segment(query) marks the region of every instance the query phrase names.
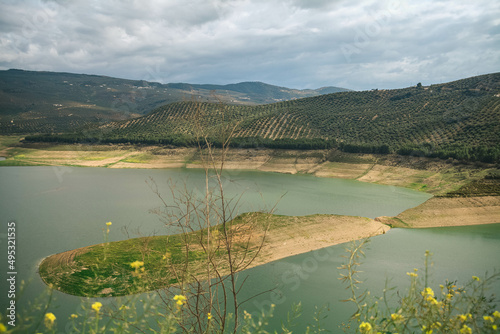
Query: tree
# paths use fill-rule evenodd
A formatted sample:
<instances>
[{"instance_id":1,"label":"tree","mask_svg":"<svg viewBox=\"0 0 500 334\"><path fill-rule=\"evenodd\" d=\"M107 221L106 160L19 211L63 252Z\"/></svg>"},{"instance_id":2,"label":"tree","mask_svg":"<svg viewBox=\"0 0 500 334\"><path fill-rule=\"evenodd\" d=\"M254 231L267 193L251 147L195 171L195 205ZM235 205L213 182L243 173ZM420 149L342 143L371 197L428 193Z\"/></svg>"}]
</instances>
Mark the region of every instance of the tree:
<instances>
[{"instance_id":1,"label":"tree","mask_svg":"<svg viewBox=\"0 0 500 334\"><path fill-rule=\"evenodd\" d=\"M183 260L179 262L169 261L167 265L170 273L177 283L175 288L166 289L165 294L173 296L184 296L183 305L183 315L179 324L184 331L198 333L236 331L240 325L241 307L244 302L238 299L238 295L245 283L245 279L239 280L239 272L249 268L261 251L270 224L266 221L262 221L262 215L251 214L238 215L238 204L242 197L226 198L224 190L224 170L227 153L236 128L235 124L222 120L221 126L211 133L206 131L201 122L207 117L202 109L198 107L194 119L197 132L198 154L201 156L205 173L205 188L202 194L196 193L185 185L179 189L171 182L170 190L174 199L170 202L165 201L153 182L152 189L163 202L164 210L160 213L165 223L178 229L182 236ZM226 105L219 103L218 113L223 118ZM234 320L229 322L229 313L233 313ZM214 147L214 137L220 148Z\"/></svg>"}]
</instances>

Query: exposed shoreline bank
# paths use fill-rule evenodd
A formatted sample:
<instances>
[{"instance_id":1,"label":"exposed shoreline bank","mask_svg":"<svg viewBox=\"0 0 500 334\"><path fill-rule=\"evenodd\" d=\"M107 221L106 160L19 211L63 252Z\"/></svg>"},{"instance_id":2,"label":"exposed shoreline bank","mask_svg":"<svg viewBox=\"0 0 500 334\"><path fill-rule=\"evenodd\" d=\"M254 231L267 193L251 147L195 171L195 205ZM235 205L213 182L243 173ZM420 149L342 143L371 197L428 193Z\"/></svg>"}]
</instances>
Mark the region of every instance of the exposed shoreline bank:
<instances>
[{"instance_id":1,"label":"exposed shoreline bank","mask_svg":"<svg viewBox=\"0 0 500 334\"><path fill-rule=\"evenodd\" d=\"M228 150L225 160L225 169L240 170L251 170L292 174L308 174L321 177L349 179L378 184L398 186L429 193L433 195L441 195L459 188L471 180L482 178L490 169L497 169L494 165L476 164L464 164L456 161L407 156L345 153L333 150L293 150L257 148L253 149L243 149L233 148ZM6 160L0 162L0 166L49 166L123 168L144 169L203 168L202 158L197 148L171 148L158 146L110 145L93 145L31 144L13 143L13 138L0 136L0 155L7 156Z\"/></svg>"}]
</instances>

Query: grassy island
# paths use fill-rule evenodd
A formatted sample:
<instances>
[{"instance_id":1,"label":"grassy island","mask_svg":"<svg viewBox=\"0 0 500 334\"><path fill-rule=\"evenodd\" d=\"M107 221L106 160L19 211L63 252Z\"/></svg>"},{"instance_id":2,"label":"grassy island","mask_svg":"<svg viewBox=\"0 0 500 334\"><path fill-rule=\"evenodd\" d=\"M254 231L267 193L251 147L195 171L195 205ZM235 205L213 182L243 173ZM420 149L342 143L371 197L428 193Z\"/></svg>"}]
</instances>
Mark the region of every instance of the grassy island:
<instances>
[{"instance_id":1,"label":"grassy island","mask_svg":"<svg viewBox=\"0 0 500 334\"><path fill-rule=\"evenodd\" d=\"M106 296L119 296L160 289L202 276L206 268L202 266L210 255L214 266L218 266L222 274L227 274L228 270L222 259L227 254L225 246L224 229L220 226L210 228L212 238L211 245L207 241L207 229L182 234L136 238L122 241L105 243L77 249L50 256L42 261L39 272L42 278L46 283L63 292L74 295L91 297ZM244 269L289 256L328 246L383 233L390 228L370 218L333 215L315 215L300 217L284 216L261 213L247 213L237 217L229 223L230 227L226 229L229 239L232 243L233 256L236 269ZM251 231L248 227L248 221L256 221Z\"/></svg>"}]
</instances>

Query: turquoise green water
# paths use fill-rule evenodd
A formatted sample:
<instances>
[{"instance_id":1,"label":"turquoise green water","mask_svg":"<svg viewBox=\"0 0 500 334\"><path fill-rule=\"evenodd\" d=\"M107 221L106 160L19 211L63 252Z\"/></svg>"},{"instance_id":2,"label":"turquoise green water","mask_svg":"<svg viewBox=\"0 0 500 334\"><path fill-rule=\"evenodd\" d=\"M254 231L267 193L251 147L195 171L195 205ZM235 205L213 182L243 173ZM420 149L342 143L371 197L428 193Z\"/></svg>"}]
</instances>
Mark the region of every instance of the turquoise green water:
<instances>
[{"instance_id":1,"label":"turquoise green water","mask_svg":"<svg viewBox=\"0 0 500 334\"><path fill-rule=\"evenodd\" d=\"M372 295L381 296L387 280L389 287L396 287L403 292L408 288L410 280L406 273L418 267L422 273L424 266L425 250L431 251L434 264L431 269L430 284L439 292L438 286L447 279L464 284L471 280L472 275L482 277L488 272L493 273L494 269L500 270L500 224L411 230L409 229L392 229L386 234L372 238L366 249L366 256L360 268L363 272L360 276L364 282L361 291L366 288L371 291ZM249 303L247 309L255 313L261 307L269 308L271 303L276 305L276 317L271 321L275 328L279 328L279 319L286 319L286 315L293 303L302 302L303 311L298 332L302 332L307 324L312 322L315 306L325 306L323 325L335 332L343 322L350 317L355 310L351 304L339 301L350 297L345 287L338 279L340 272L337 268L342 264L345 245L337 245L321 250L295 256L258 267L245 272L249 275L248 290L253 291L275 288L275 292L266 294ZM490 291L500 297L500 282L497 281Z\"/></svg>"},{"instance_id":2,"label":"turquoise green water","mask_svg":"<svg viewBox=\"0 0 500 334\"><path fill-rule=\"evenodd\" d=\"M202 195L204 172L199 170L122 170L90 168L27 167L0 167L0 217L3 229L0 233L6 233L6 223L14 219L17 224L17 262L18 280L33 278L26 294L27 298L37 295L45 288L36 274L37 263L47 255L102 242L102 229L107 221L113 221L110 240L119 240L140 235L164 234L169 232L151 210L161 207L161 203L146 183L151 178L155 180L165 199L169 200L167 179L173 179L179 188L185 186L194 193ZM232 172L227 174L223 182L229 197L243 195L237 213L260 210L277 205L276 213L288 215L304 215L318 213L328 213L375 217L383 215L391 216L426 201L430 195L401 188L369 184L348 180L322 179L310 176L252 172ZM486 254L498 254L498 225L485 227L420 230L392 230L386 235L374 238L367 255L365 267L368 287L378 288L389 277L402 277L405 283L406 271L422 265L423 253L427 248L436 253L436 263L441 260L445 265L441 275L448 278L476 275L494 266L495 258ZM328 302L332 311L327 318L329 328L334 328L352 309L337 301L345 297L343 288L338 284L336 267L340 264L343 246L334 246L325 250L284 259L249 271L249 290L255 292L278 286L276 293L265 295L246 304L250 312L271 302L277 305L277 319L288 311L291 302L301 300L304 306L304 324L311 319L310 312L314 305L320 306ZM54 313L59 312L61 319L76 311L80 302L78 298L56 293L58 307ZM2 295L6 289L4 272L0 275ZM104 299L103 304L112 303L114 299ZM461 254L470 244L472 248L467 253ZM0 234L2 245L6 234Z\"/></svg>"}]
</instances>

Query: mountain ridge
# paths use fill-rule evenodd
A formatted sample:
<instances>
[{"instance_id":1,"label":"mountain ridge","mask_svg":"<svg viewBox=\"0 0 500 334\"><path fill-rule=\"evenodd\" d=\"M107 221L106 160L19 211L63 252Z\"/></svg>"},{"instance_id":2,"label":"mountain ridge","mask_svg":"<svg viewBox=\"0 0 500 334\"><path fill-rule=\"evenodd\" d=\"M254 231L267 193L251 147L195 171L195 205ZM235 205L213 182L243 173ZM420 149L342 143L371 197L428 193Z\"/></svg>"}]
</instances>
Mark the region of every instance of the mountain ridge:
<instances>
[{"instance_id":1,"label":"mountain ridge","mask_svg":"<svg viewBox=\"0 0 500 334\"><path fill-rule=\"evenodd\" d=\"M132 115L143 115L157 107L167 103L197 99L205 101L216 101L220 99L226 103L233 104L262 104L275 102L281 100L320 95L321 93L314 90L302 90L276 86L259 82L245 82L223 85L179 83L169 83L165 84L143 80L123 79L100 75L71 73L67 72L31 71L16 69L0 71L0 117L6 114L13 115L23 112L29 112L49 114L54 111L54 104L61 104L74 112L80 112L79 105L85 105L86 111L92 111L107 115L111 118L128 118ZM332 87L339 91L347 91L347 89Z\"/></svg>"}]
</instances>

